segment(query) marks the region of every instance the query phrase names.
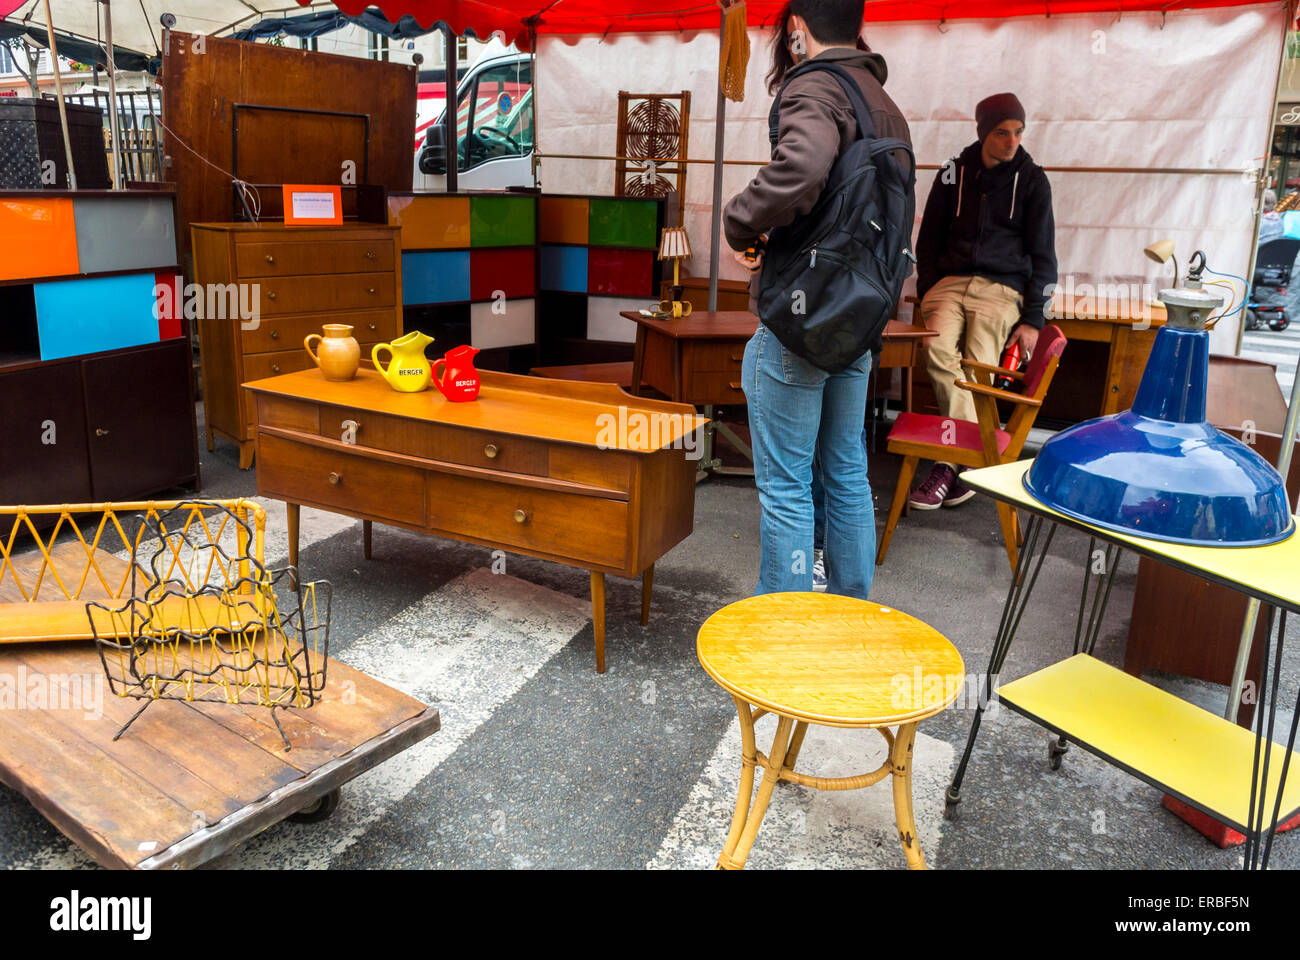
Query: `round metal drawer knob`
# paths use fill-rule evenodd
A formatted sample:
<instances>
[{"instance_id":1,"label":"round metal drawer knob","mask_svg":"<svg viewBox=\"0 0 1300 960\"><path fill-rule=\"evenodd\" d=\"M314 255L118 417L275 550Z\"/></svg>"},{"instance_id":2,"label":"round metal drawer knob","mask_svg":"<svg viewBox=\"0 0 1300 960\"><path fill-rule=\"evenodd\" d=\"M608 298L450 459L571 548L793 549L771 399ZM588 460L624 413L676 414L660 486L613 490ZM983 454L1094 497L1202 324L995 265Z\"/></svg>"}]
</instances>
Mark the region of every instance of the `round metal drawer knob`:
<instances>
[{"instance_id":1,"label":"round metal drawer knob","mask_svg":"<svg viewBox=\"0 0 1300 960\"><path fill-rule=\"evenodd\" d=\"M341 475L336 472L331 472L328 476L329 483L333 485L338 485L341 483L342 479Z\"/></svg>"},{"instance_id":2,"label":"round metal drawer knob","mask_svg":"<svg viewBox=\"0 0 1300 960\"><path fill-rule=\"evenodd\" d=\"M370 294L375 294L376 292L376 288L372 287L368 287L366 291Z\"/></svg>"},{"instance_id":3,"label":"round metal drawer knob","mask_svg":"<svg viewBox=\"0 0 1300 960\"><path fill-rule=\"evenodd\" d=\"M489 458L496 458L499 453L499 448L494 444L488 443L484 449L484 454Z\"/></svg>"},{"instance_id":4,"label":"round metal drawer knob","mask_svg":"<svg viewBox=\"0 0 1300 960\"><path fill-rule=\"evenodd\" d=\"M105 429L101 428L96 428L95 432L96 436L101 437L109 435L109 431Z\"/></svg>"},{"instance_id":5,"label":"round metal drawer knob","mask_svg":"<svg viewBox=\"0 0 1300 960\"><path fill-rule=\"evenodd\" d=\"M365 258L373 261L375 258L374 252L367 250L365 253Z\"/></svg>"},{"instance_id":6,"label":"round metal drawer knob","mask_svg":"<svg viewBox=\"0 0 1300 960\"><path fill-rule=\"evenodd\" d=\"M274 291L270 291L267 295L269 299L273 301L277 299L277 295Z\"/></svg>"},{"instance_id":7,"label":"round metal drawer knob","mask_svg":"<svg viewBox=\"0 0 1300 960\"><path fill-rule=\"evenodd\" d=\"M279 338L278 330L273 329L270 333L270 338L274 340Z\"/></svg>"},{"instance_id":8,"label":"round metal drawer knob","mask_svg":"<svg viewBox=\"0 0 1300 960\"><path fill-rule=\"evenodd\" d=\"M265 259L268 264L274 264L275 260L274 255L265 255Z\"/></svg>"},{"instance_id":9,"label":"round metal drawer knob","mask_svg":"<svg viewBox=\"0 0 1300 960\"><path fill-rule=\"evenodd\" d=\"M271 368L273 373L280 373L280 366L277 364L273 364Z\"/></svg>"},{"instance_id":10,"label":"round metal drawer knob","mask_svg":"<svg viewBox=\"0 0 1300 960\"><path fill-rule=\"evenodd\" d=\"M376 330L378 325L374 322L369 322L367 326L369 330Z\"/></svg>"},{"instance_id":11,"label":"round metal drawer knob","mask_svg":"<svg viewBox=\"0 0 1300 960\"><path fill-rule=\"evenodd\" d=\"M527 513L522 509L518 509L514 511L513 517L516 523L521 524L525 523L527 521L528 517Z\"/></svg>"}]
</instances>

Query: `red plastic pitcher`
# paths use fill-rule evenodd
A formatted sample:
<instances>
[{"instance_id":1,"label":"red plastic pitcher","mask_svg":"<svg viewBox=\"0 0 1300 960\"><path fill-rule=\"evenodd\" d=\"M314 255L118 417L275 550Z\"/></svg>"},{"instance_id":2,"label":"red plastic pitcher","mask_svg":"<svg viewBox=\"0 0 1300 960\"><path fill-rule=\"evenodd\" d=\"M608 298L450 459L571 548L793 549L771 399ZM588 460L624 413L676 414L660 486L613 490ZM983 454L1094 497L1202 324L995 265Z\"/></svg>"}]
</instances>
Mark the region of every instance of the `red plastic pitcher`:
<instances>
[{"instance_id":1,"label":"red plastic pitcher","mask_svg":"<svg viewBox=\"0 0 1300 960\"><path fill-rule=\"evenodd\" d=\"M472 401L477 397L481 385L479 373L474 367L473 358L480 350L468 345L463 345L450 350L444 357L435 361L433 365L433 381L441 393L449 400L456 402Z\"/></svg>"}]
</instances>

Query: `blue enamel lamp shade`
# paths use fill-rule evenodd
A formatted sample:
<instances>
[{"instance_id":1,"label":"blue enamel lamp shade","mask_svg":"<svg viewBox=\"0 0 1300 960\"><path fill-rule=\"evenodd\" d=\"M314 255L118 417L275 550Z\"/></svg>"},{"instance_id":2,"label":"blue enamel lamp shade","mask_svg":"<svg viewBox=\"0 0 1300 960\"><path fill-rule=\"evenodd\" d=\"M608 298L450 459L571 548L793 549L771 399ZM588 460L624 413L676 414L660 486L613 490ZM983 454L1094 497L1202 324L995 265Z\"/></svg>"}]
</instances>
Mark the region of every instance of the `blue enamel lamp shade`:
<instances>
[{"instance_id":1,"label":"blue enamel lamp shade","mask_svg":"<svg viewBox=\"0 0 1300 960\"><path fill-rule=\"evenodd\" d=\"M1286 539L1295 528L1283 482L1275 468L1249 447L1206 422L1209 338L1203 322L1223 300L1201 289L1182 287L1159 292L1169 311L1169 322L1158 333L1131 410L1081 423L1054 436L1044 446L1023 480L1028 491L1038 500L1064 514L1102 528L1157 540L1199 545L1258 546Z\"/></svg>"}]
</instances>

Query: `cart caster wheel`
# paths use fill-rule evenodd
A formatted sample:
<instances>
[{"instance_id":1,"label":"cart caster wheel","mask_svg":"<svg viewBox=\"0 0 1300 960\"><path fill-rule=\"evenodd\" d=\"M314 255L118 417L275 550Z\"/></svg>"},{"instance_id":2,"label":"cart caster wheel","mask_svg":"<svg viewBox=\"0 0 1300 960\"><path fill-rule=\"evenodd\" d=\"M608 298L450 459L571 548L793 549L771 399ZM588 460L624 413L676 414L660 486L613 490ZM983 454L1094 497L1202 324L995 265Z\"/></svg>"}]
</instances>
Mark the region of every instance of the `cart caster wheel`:
<instances>
[{"instance_id":1,"label":"cart caster wheel","mask_svg":"<svg viewBox=\"0 0 1300 960\"><path fill-rule=\"evenodd\" d=\"M341 799L341 789L336 788L318 799L311 804L288 817L290 821L300 823L314 823L322 821L330 817L338 807Z\"/></svg>"},{"instance_id":2,"label":"cart caster wheel","mask_svg":"<svg viewBox=\"0 0 1300 960\"><path fill-rule=\"evenodd\" d=\"M960 804L945 804L943 814L943 818L948 821L959 821L961 818L961 809Z\"/></svg>"},{"instance_id":3,"label":"cart caster wheel","mask_svg":"<svg viewBox=\"0 0 1300 960\"><path fill-rule=\"evenodd\" d=\"M1062 743L1059 741L1053 741L1049 744L1048 751L1049 765L1051 770L1056 771L1060 769L1063 761L1064 756L1068 751L1068 743Z\"/></svg>"}]
</instances>

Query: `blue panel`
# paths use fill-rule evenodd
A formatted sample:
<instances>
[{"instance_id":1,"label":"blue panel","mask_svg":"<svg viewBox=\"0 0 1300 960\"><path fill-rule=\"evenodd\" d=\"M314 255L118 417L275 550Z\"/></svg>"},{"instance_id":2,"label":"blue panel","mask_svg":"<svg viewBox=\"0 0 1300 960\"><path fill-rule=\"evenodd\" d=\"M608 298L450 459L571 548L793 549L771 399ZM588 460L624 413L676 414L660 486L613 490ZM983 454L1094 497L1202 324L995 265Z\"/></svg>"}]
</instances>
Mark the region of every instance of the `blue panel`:
<instances>
[{"instance_id":1,"label":"blue panel","mask_svg":"<svg viewBox=\"0 0 1300 960\"><path fill-rule=\"evenodd\" d=\"M584 246L563 246L542 244L541 249L541 289L548 290L581 293L588 292L588 248Z\"/></svg>"},{"instance_id":2,"label":"blue panel","mask_svg":"<svg viewBox=\"0 0 1300 960\"><path fill-rule=\"evenodd\" d=\"M155 296L155 277L153 273L82 279L34 284L34 290L41 360L48 360L150 343L159 342L159 320L154 316Z\"/></svg>"},{"instance_id":3,"label":"blue panel","mask_svg":"<svg viewBox=\"0 0 1300 960\"><path fill-rule=\"evenodd\" d=\"M402 253L403 306L426 304L461 302L470 300L470 254L468 250L412 252Z\"/></svg>"}]
</instances>

